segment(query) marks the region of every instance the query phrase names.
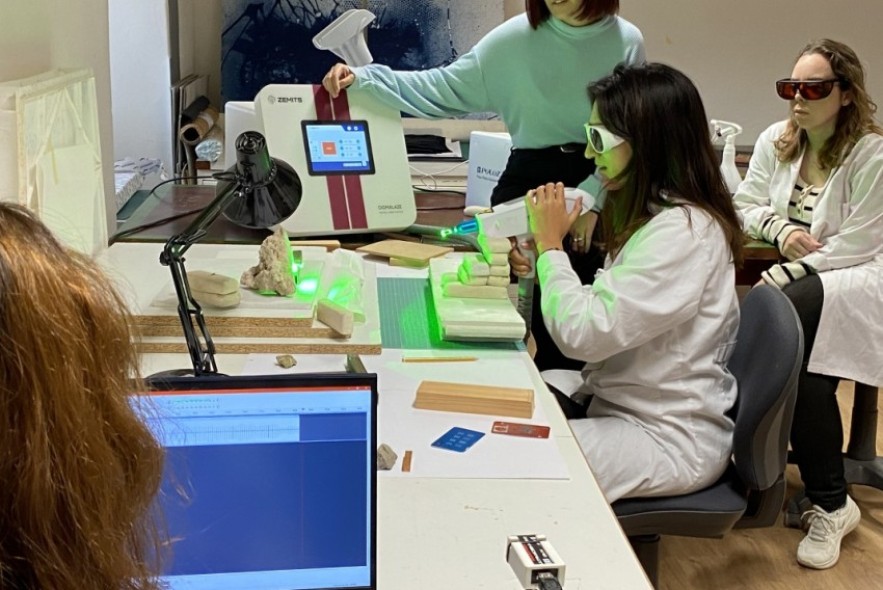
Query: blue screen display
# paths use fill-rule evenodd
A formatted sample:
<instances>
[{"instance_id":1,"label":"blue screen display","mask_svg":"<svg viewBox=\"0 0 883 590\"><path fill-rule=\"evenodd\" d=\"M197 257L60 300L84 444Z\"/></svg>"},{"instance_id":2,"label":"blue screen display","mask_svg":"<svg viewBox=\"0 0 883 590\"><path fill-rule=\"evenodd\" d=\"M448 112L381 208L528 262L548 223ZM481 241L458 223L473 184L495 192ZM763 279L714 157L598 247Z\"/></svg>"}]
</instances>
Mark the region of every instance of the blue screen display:
<instances>
[{"instance_id":1,"label":"blue screen display","mask_svg":"<svg viewBox=\"0 0 883 590\"><path fill-rule=\"evenodd\" d=\"M373 174L375 170L367 121L303 121L302 126L308 170L311 175L363 174Z\"/></svg>"},{"instance_id":2,"label":"blue screen display","mask_svg":"<svg viewBox=\"0 0 883 590\"><path fill-rule=\"evenodd\" d=\"M173 589L211 589L287 590L325 588L371 587L373 495L372 393L370 387L328 391L178 392L148 397L154 407L143 415L166 448L166 465L159 503L173 550L164 564L163 580Z\"/></svg>"}]
</instances>

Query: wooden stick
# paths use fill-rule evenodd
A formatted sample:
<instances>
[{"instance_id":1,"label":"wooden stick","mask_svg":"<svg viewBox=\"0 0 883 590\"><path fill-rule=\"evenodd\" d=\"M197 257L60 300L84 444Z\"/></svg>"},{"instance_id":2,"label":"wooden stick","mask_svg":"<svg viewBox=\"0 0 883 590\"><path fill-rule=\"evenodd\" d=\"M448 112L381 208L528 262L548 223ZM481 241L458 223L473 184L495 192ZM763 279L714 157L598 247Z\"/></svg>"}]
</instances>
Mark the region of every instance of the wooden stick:
<instances>
[{"instance_id":1,"label":"wooden stick","mask_svg":"<svg viewBox=\"0 0 883 590\"><path fill-rule=\"evenodd\" d=\"M402 472L410 472L411 470L412 454L412 450L406 450L404 453L403 459L401 467Z\"/></svg>"},{"instance_id":2,"label":"wooden stick","mask_svg":"<svg viewBox=\"0 0 883 590\"><path fill-rule=\"evenodd\" d=\"M403 356L401 361L406 363L411 362L466 362L477 361L479 358L472 356L442 356L420 357L407 357Z\"/></svg>"}]
</instances>

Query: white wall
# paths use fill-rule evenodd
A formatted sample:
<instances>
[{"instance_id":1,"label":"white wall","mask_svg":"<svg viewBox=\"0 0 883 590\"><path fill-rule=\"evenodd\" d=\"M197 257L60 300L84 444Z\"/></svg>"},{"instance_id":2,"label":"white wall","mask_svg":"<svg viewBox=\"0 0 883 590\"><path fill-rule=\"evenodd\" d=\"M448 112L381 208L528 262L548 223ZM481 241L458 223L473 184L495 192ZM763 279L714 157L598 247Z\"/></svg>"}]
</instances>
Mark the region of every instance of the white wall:
<instances>
[{"instance_id":1,"label":"white wall","mask_svg":"<svg viewBox=\"0 0 883 590\"><path fill-rule=\"evenodd\" d=\"M621 14L639 27L645 36L648 60L664 62L683 71L693 79L702 94L708 116L740 123L745 133L736 140L739 144L752 145L758 134L771 123L786 117L786 104L775 95L774 80L789 77L797 52L813 38L828 37L846 43L856 51L868 70L868 89L879 104L883 105L883 37L879 28L883 20L883 2L878 0L684 0L621 0Z\"/></svg>"},{"instance_id":2,"label":"white wall","mask_svg":"<svg viewBox=\"0 0 883 590\"><path fill-rule=\"evenodd\" d=\"M221 51L221 30L223 26L223 13L221 0L178 0L178 12L180 36L179 45L181 77L194 73L208 75L208 92L207 96L213 105L222 110L220 99L221 65L220 61Z\"/></svg>"},{"instance_id":3,"label":"white wall","mask_svg":"<svg viewBox=\"0 0 883 590\"><path fill-rule=\"evenodd\" d=\"M95 76L99 119L104 185L106 200L108 229L112 232L115 228L114 184L112 167L113 155L113 132L111 112L107 0L79 0L75 2L68 0L0 0L0 80L9 80L34 75L53 68L91 68Z\"/></svg>"},{"instance_id":4,"label":"white wall","mask_svg":"<svg viewBox=\"0 0 883 590\"><path fill-rule=\"evenodd\" d=\"M170 86L171 82L167 0L108 0L110 29L110 62L112 90L112 111L114 124L113 159L146 157L162 159L168 172L172 172L172 120Z\"/></svg>"}]
</instances>

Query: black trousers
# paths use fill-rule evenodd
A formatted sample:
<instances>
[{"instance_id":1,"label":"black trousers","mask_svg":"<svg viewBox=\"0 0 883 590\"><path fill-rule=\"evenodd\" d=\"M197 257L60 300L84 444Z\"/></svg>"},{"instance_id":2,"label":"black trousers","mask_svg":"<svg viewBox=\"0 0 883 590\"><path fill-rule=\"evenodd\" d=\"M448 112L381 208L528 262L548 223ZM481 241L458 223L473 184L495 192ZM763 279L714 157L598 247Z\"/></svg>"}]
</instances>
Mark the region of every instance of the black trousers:
<instances>
[{"instance_id":1,"label":"black trousers","mask_svg":"<svg viewBox=\"0 0 883 590\"><path fill-rule=\"evenodd\" d=\"M550 182L560 182L569 187L575 187L595 171L595 162L584 157L585 146L574 145L530 150L514 149L510 154L507 164L491 196L492 206L525 195L529 190ZM550 336L543 322L541 311L541 292L537 283L534 290L531 320L531 332L536 345L535 364L540 371L557 368L579 370L585 363L564 356ZM573 252L566 237L564 246L573 267L584 284L591 283L598 268L603 266L604 254L594 247L584 254ZM596 235L600 228L596 227Z\"/></svg>"},{"instance_id":2,"label":"black trousers","mask_svg":"<svg viewBox=\"0 0 883 590\"><path fill-rule=\"evenodd\" d=\"M844 436L836 393L840 378L811 373L807 369L808 361L815 341L824 299L823 285L818 275L811 275L785 286L783 290L795 306L804 332L804 360L799 374L798 389L794 419L791 432L791 443L793 454L805 486L805 492L810 501L829 512L845 505L847 493L842 452Z\"/></svg>"}]
</instances>

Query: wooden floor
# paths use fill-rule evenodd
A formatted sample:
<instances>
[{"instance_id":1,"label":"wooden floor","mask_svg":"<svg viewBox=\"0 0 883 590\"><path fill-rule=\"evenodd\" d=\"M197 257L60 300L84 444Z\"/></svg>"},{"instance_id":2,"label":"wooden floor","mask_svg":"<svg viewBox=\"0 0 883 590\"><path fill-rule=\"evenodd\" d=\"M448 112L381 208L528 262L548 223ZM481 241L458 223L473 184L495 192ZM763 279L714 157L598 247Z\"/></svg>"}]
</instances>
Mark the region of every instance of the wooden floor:
<instances>
[{"instance_id":1,"label":"wooden floor","mask_svg":"<svg viewBox=\"0 0 883 590\"><path fill-rule=\"evenodd\" d=\"M800 567L796 561L796 548L803 536L803 531L784 527L780 521L770 528L734 531L722 539L699 539L676 537L663 537L660 549L660 588L665 590L710 589L722 590L747 588L768 590L858 590L883 589L883 491L863 486L851 486L850 493L862 512L862 519L858 528L843 540L840 561L833 569L818 571ZM838 393L844 424L848 437L849 415L852 405L852 383L843 383ZM798 471L789 464L787 472L790 490L788 495L800 486ZM883 446L883 438L878 427L877 443L878 453Z\"/></svg>"},{"instance_id":2,"label":"wooden floor","mask_svg":"<svg viewBox=\"0 0 883 590\"><path fill-rule=\"evenodd\" d=\"M752 589L767 590L864 590L883 589L883 491L863 486L852 486L849 492L860 508L862 517L859 527L843 540L839 563L829 570L812 570L799 566L796 561L796 547L805 534L801 530L785 527L780 520L770 528L733 531L722 539L706 539L679 537L662 537L660 548L659 590L722 590ZM853 396L853 383L843 382L837 392L847 441ZM796 467L790 464L786 472L789 488L786 498L802 487ZM877 443L878 455L883 448L883 423L878 426ZM535 349L531 338L528 343L528 350L531 355ZM878 402L883 407L883 395Z\"/></svg>"}]
</instances>

